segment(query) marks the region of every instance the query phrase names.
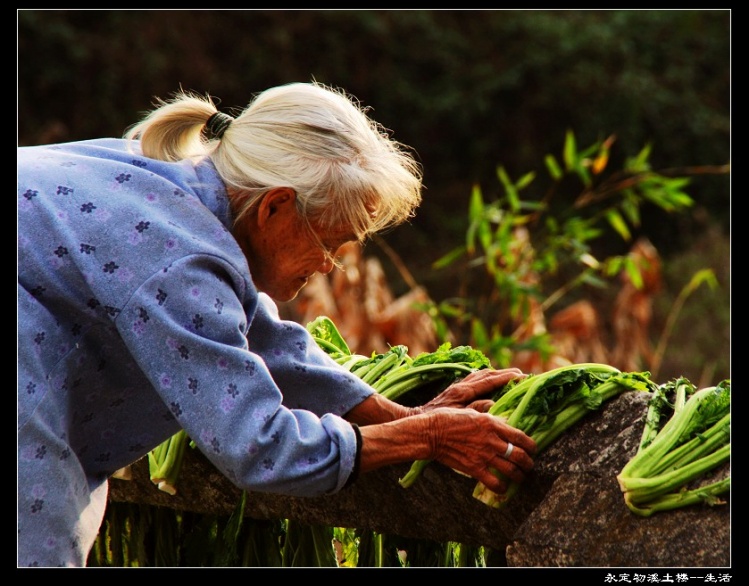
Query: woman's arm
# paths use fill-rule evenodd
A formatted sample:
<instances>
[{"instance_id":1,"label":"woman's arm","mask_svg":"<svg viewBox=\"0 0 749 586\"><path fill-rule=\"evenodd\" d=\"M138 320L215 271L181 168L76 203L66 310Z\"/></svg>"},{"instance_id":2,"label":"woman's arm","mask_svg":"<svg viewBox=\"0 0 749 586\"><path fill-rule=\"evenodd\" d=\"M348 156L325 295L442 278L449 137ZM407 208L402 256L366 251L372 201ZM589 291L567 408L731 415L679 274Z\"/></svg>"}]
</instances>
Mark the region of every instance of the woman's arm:
<instances>
[{"instance_id":1,"label":"woman's arm","mask_svg":"<svg viewBox=\"0 0 749 586\"><path fill-rule=\"evenodd\" d=\"M513 481L521 482L533 466L532 456L536 449L535 442L519 429L510 426L500 418L470 409L439 408L426 413L419 414L385 423L360 427L362 440L359 471L363 473L388 465L419 460L436 460L483 483L499 495L506 491L508 485L492 473L492 469L500 471ZM509 443L513 443L514 448L508 457L504 457Z\"/></svg>"},{"instance_id":2,"label":"woman's arm","mask_svg":"<svg viewBox=\"0 0 749 586\"><path fill-rule=\"evenodd\" d=\"M456 408L469 407L475 410L484 412L488 410L493 402L488 396L511 381L525 376L518 368L510 368L501 370L487 369L474 372L449 387L438 396L422 406L409 408L387 399L377 394L370 396L348 412L345 417L350 422L363 426L380 423L384 423L445 407Z\"/></svg>"},{"instance_id":3,"label":"woman's arm","mask_svg":"<svg viewBox=\"0 0 749 586\"><path fill-rule=\"evenodd\" d=\"M484 413L493 402L485 397L511 381L525 376L520 370L514 368L502 370L480 370L455 383L431 401L421 407L406 407L374 393L346 414L347 420L358 425L362 441L358 471L363 473L388 465L419 460L436 460L481 482L498 494L504 493L508 486L490 470L498 470L513 481L521 482L533 466L532 456L536 449L535 442L523 432L506 424L503 419ZM504 456L510 442L514 447L509 457Z\"/></svg>"}]
</instances>

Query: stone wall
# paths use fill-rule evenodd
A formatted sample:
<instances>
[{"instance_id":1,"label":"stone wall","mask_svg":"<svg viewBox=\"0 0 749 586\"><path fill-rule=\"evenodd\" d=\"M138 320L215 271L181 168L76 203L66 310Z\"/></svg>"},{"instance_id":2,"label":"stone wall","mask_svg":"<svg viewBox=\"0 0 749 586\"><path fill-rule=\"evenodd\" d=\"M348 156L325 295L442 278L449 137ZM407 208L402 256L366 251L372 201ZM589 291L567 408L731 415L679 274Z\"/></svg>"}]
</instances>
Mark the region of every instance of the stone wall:
<instances>
[{"instance_id":1,"label":"stone wall","mask_svg":"<svg viewBox=\"0 0 749 586\"><path fill-rule=\"evenodd\" d=\"M605 404L559 438L537 458L535 470L509 505L501 510L493 509L473 498L474 481L436 463L429 465L414 485L406 489L397 484L410 465L395 466L362 475L353 486L335 495L309 499L250 492L245 515L258 519L294 519L304 523L367 529L387 534L445 542L452 541L491 548L510 567L613 567L646 568L731 567L731 523L730 496L726 495L724 504L716 506L699 505L639 518L626 507L615 476L637 449L648 396L628 391ZM178 494L173 496L158 490L150 481L145 458L132 467L133 479L129 481L114 479L110 482L110 500L146 503L212 514L230 514L242 494L199 453L189 449L178 485Z\"/></svg>"}]
</instances>

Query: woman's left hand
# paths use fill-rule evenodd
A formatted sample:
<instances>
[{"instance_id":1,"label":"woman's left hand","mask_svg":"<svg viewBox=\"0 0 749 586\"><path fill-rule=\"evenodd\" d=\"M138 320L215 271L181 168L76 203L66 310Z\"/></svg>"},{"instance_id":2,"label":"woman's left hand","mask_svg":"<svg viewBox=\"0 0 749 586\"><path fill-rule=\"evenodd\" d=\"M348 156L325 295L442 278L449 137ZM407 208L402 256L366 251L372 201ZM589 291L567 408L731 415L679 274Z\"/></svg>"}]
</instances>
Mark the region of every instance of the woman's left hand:
<instances>
[{"instance_id":1,"label":"woman's left hand","mask_svg":"<svg viewBox=\"0 0 749 586\"><path fill-rule=\"evenodd\" d=\"M525 374L519 368L509 368L505 369L484 369L476 371L450 386L436 397L422 406L413 408L415 411L425 413L434 409L446 407L455 408L470 408L482 412L487 412L494 403L492 399L484 398L514 380L525 378Z\"/></svg>"}]
</instances>

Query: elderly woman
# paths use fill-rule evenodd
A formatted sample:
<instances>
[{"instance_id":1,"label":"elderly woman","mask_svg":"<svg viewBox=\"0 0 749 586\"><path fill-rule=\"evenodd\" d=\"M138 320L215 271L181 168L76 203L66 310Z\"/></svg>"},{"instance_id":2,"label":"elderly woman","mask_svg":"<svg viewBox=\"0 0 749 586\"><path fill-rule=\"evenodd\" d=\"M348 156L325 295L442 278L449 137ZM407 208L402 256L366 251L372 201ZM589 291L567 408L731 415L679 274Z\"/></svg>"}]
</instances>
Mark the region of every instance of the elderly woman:
<instances>
[{"instance_id":1,"label":"elderly woman","mask_svg":"<svg viewBox=\"0 0 749 586\"><path fill-rule=\"evenodd\" d=\"M214 465L243 490L314 496L341 491L364 472L390 464L431 458L473 477L500 494L507 489L491 468L519 482L531 468L535 445L529 437L488 413L484 395L524 374L516 369L477 371L420 408L408 408L387 400L328 358L301 325L280 319L274 301L291 301L315 272L330 273L338 247L407 220L420 203L421 174L414 159L341 90L314 83L294 83L261 92L236 119L218 111L210 98L183 92L163 102L121 139L104 139L18 149L18 565L23 566L84 566L105 511L109 475L138 459L182 428Z\"/></svg>"}]
</instances>

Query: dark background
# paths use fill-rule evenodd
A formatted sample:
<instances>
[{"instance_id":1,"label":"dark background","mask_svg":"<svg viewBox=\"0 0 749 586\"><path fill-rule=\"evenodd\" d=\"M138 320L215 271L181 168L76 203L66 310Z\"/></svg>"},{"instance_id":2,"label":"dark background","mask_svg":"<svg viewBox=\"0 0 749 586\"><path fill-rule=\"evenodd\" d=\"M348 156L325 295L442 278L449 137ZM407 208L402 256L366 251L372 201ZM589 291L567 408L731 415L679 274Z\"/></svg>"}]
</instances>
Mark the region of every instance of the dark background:
<instances>
[{"instance_id":1,"label":"dark background","mask_svg":"<svg viewBox=\"0 0 749 586\"><path fill-rule=\"evenodd\" d=\"M155 97L165 98L181 87L216 97L222 109L244 108L254 94L274 85L311 79L345 88L373 110L371 115L417 152L425 171L425 199L414 221L384 235L414 275L436 298L452 291L430 265L442 254L462 243L467 225L467 207L472 183L480 183L487 198L500 191L495 171L501 163L514 179L540 166L546 153L560 154L566 130L574 130L580 147L616 134L611 166L636 153L647 143L652 144L651 165L656 169L728 164L730 160L731 10L720 10L36 10L18 10L18 144L25 145L120 135L152 105ZM682 266L685 252L698 248L701 262L717 270L723 290L717 302L724 322L706 325L700 335L716 337L698 348L713 346L729 360L729 259L725 243L730 237L730 176L697 175L688 190L697 203L689 213L673 218L658 210L644 210L641 231L651 239L668 266ZM626 252L624 243L605 241L606 254ZM723 244L716 260L716 239ZM714 234L707 246L701 237Z\"/></svg>"}]
</instances>

